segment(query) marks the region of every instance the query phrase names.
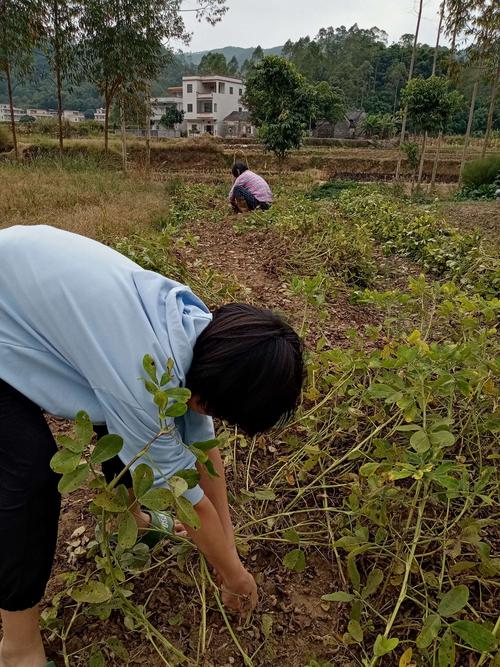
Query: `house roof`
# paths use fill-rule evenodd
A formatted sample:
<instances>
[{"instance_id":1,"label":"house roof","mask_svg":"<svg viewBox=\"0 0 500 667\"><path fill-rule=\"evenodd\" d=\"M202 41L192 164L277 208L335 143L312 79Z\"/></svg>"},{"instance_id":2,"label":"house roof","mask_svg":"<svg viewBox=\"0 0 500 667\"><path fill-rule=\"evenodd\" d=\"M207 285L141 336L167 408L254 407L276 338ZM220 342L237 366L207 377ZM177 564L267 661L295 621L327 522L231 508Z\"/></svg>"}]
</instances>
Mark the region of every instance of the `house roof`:
<instances>
[{"instance_id":1,"label":"house roof","mask_svg":"<svg viewBox=\"0 0 500 667\"><path fill-rule=\"evenodd\" d=\"M194 80L208 81L219 80L223 82L228 82L232 83L243 84L242 79L234 77L226 76L215 74L209 75L191 75L182 77L183 82L186 81L196 81Z\"/></svg>"},{"instance_id":2,"label":"house roof","mask_svg":"<svg viewBox=\"0 0 500 667\"><path fill-rule=\"evenodd\" d=\"M250 113L247 111L240 112L236 111L232 111L228 116L224 118L224 121L233 122L241 121L243 122L250 121Z\"/></svg>"}]
</instances>

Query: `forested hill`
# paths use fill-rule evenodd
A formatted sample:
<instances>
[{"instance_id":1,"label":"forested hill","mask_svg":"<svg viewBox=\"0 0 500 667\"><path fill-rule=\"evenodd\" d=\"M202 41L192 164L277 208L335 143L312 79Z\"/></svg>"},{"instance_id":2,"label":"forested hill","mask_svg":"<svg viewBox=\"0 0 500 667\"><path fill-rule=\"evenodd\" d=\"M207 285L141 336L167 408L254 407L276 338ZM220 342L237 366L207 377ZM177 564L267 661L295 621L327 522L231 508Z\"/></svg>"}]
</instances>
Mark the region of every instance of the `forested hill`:
<instances>
[{"instance_id":1,"label":"forested hill","mask_svg":"<svg viewBox=\"0 0 500 667\"><path fill-rule=\"evenodd\" d=\"M217 49L186 53L185 58L189 61L198 66L202 58L202 57L208 53L213 52L222 53L228 62L235 57L241 67L247 59L248 61L254 52L255 48L253 47L246 48L233 46L228 46L220 49ZM264 55L281 55L283 49L282 45L270 48L264 48L263 51Z\"/></svg>"},{"instance_id":2,"label":"forested hill","mask_svg":"<svg viewBox=\"0 0 500 667\"><path fill-rule=\"evenodd\" d=\"M366 30L355 24L349 28L343 27L321 29L315 38L305 37L295 42L289 41L281 47L248 49L230 46L214 51L175 54L160 76L152 85L152 93L156 96L165 95L168 86L179 85L183 75L196 73L244 76L249 67L266 55L280 53L290 60L311 83L325 81L342 91L348 108L364 109L367 113L393 114L400 109L400 93L407 80L412 51L413 35L403 35L397 43L389 43L385 32L375 27ZM24 82L15 81L14 94L16 106L25 107L56 108L54 81L45 57L37 51L32 81ZM94 109L102 105L102 101L96 90L88 82L72 87L64 86L64 108L88 112L89 118ZM474 121L473 131L484 131L488 110L491 84L485 77L479 85ZM416 54L414 76L425 78L431 76L435 47L419 43ZM466 99L470 99L476 73L469 67L461 67L459 78L454 84ZM456 113L448 129L451 133L464 133L467 125L467 109L465 103L462 109ZM436 75L446 74L450 65L450 50L446 47L438 47ZM0 78L0 102L6 101L6 83ZM463 62L467 60L467 53L460 53L454 56Z\"/></svg>"},{"instance_id":3,"label":"forested hill","mask_svg":"<svg viewBox=\"0 0 500 667\"><path fill-rule=\"evenodd\" d=\"M161 76L152 85L152 93L157 96L166 95L166 87L181 84L183 74L195 74L203 58L212 53L223 54L223 67L233 59L237 61L236 69L241 69L247 61L251 59L253 54L263 55L280 54L283 47L278 46L269 49L247 48L229 46L218 50L176 54L170 63L165 68ZM34 51L34 60L33 73L30 80L24 82L14 81L14 95L15 105L19 107L47 108L52 109L56 108L55 83L45 55L38 51ZM66 86L64 92L64 108L79 110L90 116L91 112L102 105L102 100L95 87L85 81L78 85ZM6 82L0 76L0 103L7 102Z\"/></svg>"}]
</instances>

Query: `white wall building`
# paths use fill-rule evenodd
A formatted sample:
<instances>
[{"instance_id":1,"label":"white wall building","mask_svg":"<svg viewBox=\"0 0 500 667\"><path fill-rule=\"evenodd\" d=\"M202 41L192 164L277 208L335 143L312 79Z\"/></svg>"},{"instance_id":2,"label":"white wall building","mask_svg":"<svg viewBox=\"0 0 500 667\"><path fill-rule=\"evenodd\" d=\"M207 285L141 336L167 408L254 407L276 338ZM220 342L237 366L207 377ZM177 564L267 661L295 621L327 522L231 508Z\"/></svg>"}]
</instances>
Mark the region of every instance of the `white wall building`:
<instances>
[{"instance_id":1,"label":"white wall building","mask_svg":"<svg viewBox=\"0 0 500 667\"><path fill-rule=\"evenodd\" d=\"M63 113L63 118L68 121L77 123L78 122L82 122L86 119L83 113L79 111L71 110L64 110Z\"/></svg>"},{"instance_id":2,"label":"white wall building","mask_svg":"<svg viewBox=\"0 0 500 667\"><path fill-rule=\"evenodd\" d=\"M8 104L0 104L0 122L11 122L10 108ZM26 110L21 108L14 107L14 118L15 122L19 122L21 117L26 114Z\"/></svg>"},{"instance_id":3,"label":"white wall building","mask_svg":"<svg viewBox=\"0 0 500 667\"><path fill-rule=\"evenodd\" d=\"M206 75L202 76L183 76L182 97L185 123L188 136L207 133L219 136L224 136L224 119L234 111L239 112L244 110L241 100L245 87L241 79L217 75Z\"/></svg>"},{"instance_id":4,"label":"white wall building","mask_svg":"<svg viewBox=\"0 0 500 667\"><path fill-rule=\"evenodd\" d=\"M57 113L55 110L51 110L34 108L28 108L26 111L26 115L36 119L53 118L57 118Z\"/></svg>"},{"instance_id":5,"label":"white wall building","mask_svg":"<svg viewBox=\"0 0 500 667\"><path fill-rule=\"evenodd\" d=\"M99 108L95 110L94 115L94 119L95 121L104 123L105 121L105 108Z\"/></svg>"}]
</instances>

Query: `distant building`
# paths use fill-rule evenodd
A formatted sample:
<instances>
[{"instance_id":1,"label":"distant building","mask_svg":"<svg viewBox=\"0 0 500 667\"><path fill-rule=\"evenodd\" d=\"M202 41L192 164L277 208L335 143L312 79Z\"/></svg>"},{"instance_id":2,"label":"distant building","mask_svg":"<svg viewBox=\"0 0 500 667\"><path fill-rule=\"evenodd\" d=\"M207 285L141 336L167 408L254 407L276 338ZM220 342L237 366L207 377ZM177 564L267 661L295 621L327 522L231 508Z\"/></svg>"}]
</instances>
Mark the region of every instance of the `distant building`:
<instances>
[{"instance_id":1,"label":"distant building","mask_svg":"<svg viewBox=\"0 0 500 667\"><path fill-rule=\"evenodd\" d=\"M99 108L95 110L94 115L94 119L95 121L104 123L105 121L105 108Z\"/></svg>"},{"instance_id":2,"label":"distant building","mask_svg":"<svg viewBox=\"0 0 500 667\"><path fill-rule=\"evenodd\" d=\"M83 113L79 111L71 110L64 110L63 112L63 116L64 120L67 120L71 122L75 122L76 123L85 121L85 117Z\"/></svg>"},{"instance_id":3,"label":"distant building","mask_svg":"<svg viewBox=\"0 0 500 667\"><path fill-rule=\"evenodd\" d=\"M224 136L224 119L234 111L239 112L244 111L241 99L245 91L245 87L241 79L217 75L206 75L202 76L183 76L182 91L182 98L186 131L188 136L197 135L207 133L217 136Z\"/></svg>"},{"instance_id":4,"label":"distant building","mask_svg":"<svg viewBox=\"0 0 500 667\"><path fill-rule=\"evenodd\" d=\"M231 137L239 138L250 137L254 137L256 133L256 128L252 124L250 118L250 113L247 111L234 111L224 118L224 137Z\"/></svg>"},{"instance_id":5,"label":"distant building","mask_svg":"<svg viewBox=\"0 0 500 667\"><path fill-rule=\"evenodd\" d=\"M8 104L0 104L0 122L11 122L11 118L10 107ZM26 110L21 108L14 107L14 121L19 123L20 118L26 114Z\"/></svg>"},{"instance_id":6,"label":"distant building","mask_svg":"<svg viewBox=\"0 0 500 667\"><path fill-rule=\"evenodd\" d=\"M55 110L51 110L34 108L28 108L26 111L26 115L35 118L36 120L40 119L49 118L57 118L57 113Z\"/></svg>"}]
</instances>

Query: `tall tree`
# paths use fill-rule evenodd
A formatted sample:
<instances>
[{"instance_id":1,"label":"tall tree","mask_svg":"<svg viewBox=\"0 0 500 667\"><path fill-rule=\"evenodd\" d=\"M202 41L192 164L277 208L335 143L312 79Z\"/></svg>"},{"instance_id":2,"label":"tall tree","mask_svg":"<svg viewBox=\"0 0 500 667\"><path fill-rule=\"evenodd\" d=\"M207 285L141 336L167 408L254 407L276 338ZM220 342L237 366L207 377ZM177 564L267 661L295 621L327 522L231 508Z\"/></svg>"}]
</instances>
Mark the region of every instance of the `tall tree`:
<instances>
[{"instance_id":1,"label":"tall tree","mask_svg":"<svg viewBox=\"0 0 500 667\"><path fill-rule=\"evenodd\" d=\"M20 78L26 77L31 70L33 49L40 35L41 29L41 6L37 0L0 0L0 71L6 80L11 121L11 127L15 156L19 161L19 152L15 120L12 80L13 72Z\"/></svg>"},{"instance_id":2,"label":"tall tree","mask_svg":"<svg viewBox=\"0 0 500 667\"><path fill-rule=\"evenodd\" d=\"M169 53L163 46L165 42L174 38L188 43L189 39L181 13L181 0L85 0L81 23L84 33L82 43L82 59L88 79L96 85L104 99L105 109L104 131L106 153L108 149L109 110L116 96L136 95L149 89L149 82L156 78L169 59ZM225 10L224 0L198 0L197 17L213 23L220 19Z\"/></svg>"},{"instance_id":3,"label":"tall tree","mask_svg":"<svg viewBox=\"0 0 500 667\"><path fill-rule=\"evenodd\" d=\"M267 150L273 151L280 160L284 159L289 151L300 146L305 133L316 112L314 89L297 70L295 66L282 57L268 55L249 69L246 81L245 103L257 128Z\"/></svg>"},{"instance_id":4,"label":"tall tree","mask_svg":"<svg viewBox=\"0 0 500 667\"><path fill-rule=\"evenodd\" d=\"M500 34L500 10L495 0L467 0L466 4L469 12L468 18L464 28L464 35L472 39L472 43L468 49L470 64L475 70L476 75L470 103L469 116L465 137L460 168L460 182L466 160L468 147L473 124L476 101L480 80L491 69L498 77L498 69ZM497 82L495 80L492 87L496 97ZM483 148L485 153L486 140Z\"/></svg>"},{"instance_id":5,"label":"tall tree","mask_svg":"<svg viewBox=\"0 0 500 667\"><path fill-rule=\"evenodd\" d=\"M441 36L446 6L446 0L443 0L440 7L440 12L434 54L432 70L431 76L435 76L436 74L437 61L438 57L440 40ZM440 128L438 135L435 151L433 166L430 185L429 187L430 191L433 189L437 173L442 137L442 131Z\"/></svg>"},{"instance_id":6,"label":"tall tree","mask_svg":"<svg viewBox=\"0 0 500 667\"><path fill-rule=\"evenodd\" d=\"M77 68L76 45L78 26L78 21L81 10L79 0L40 0L43 8L44 26L43 44L54 74L56 89L58 124L59 148L61 156L63 149L63 103L62 98L63 82L75 78Z\"/></svg>"},{"instance_id":7,"label":"tall tree","mask_svg":"<svg viewBox=\"0 0 500 667\"><path fill-rule=\"evenodd\" d=\"M482 148L482 157L484 157L489 144L493 123L493 119L500 76L500 4L491 0L477 0L476 5L475 20L470 32L476 35L479 53L484 69L485 75L491 85L490 100L485 136Z\"/></svg>"},{"instance_id":8,"label":"tall tree","mask_svg":"<svg viewBox=\"0 0 500 667\"><path fill-rule=\"evenodd\" d=\"M422 178L426 143L429 133L443 132L453 112L460 105L461 97L457 91L449 91L449 81L444 77L433 77L426 79L417 78L408 82L402 93L402 98L407 110L408 117L417 129L424 133L420 155L420 163L417 183L420 184Z\"/></svg>"},{"instance_id":9,"label":"tall tree","mask_svg":"<svg viewBox=\"0 0 500 667\"><path fill-rule=\"evenodd\" d=\"M414 38L411 58L408 75L408 82L412 81L414 67L420 26L423 7L423 0L419 0L419 7L416 28ZM405 138L407 119L408 109L406 105L405 106L403 112L402 124L401 129L399 146L400 146L395 178L398 179L400 173L402 158L402 148Z\"/></svg>"},{"instance_id":10,"label":"tall tree","mask_svg":"<svg viewBox=\"0 0 500 667\"><path fill-rule=\"evenodd\" d=\"M227 61L224 54L217 52L211 52L204 54L198 66L198 75L219 75L226 76L229 74Z\"/></svg>"}]
</instances>

